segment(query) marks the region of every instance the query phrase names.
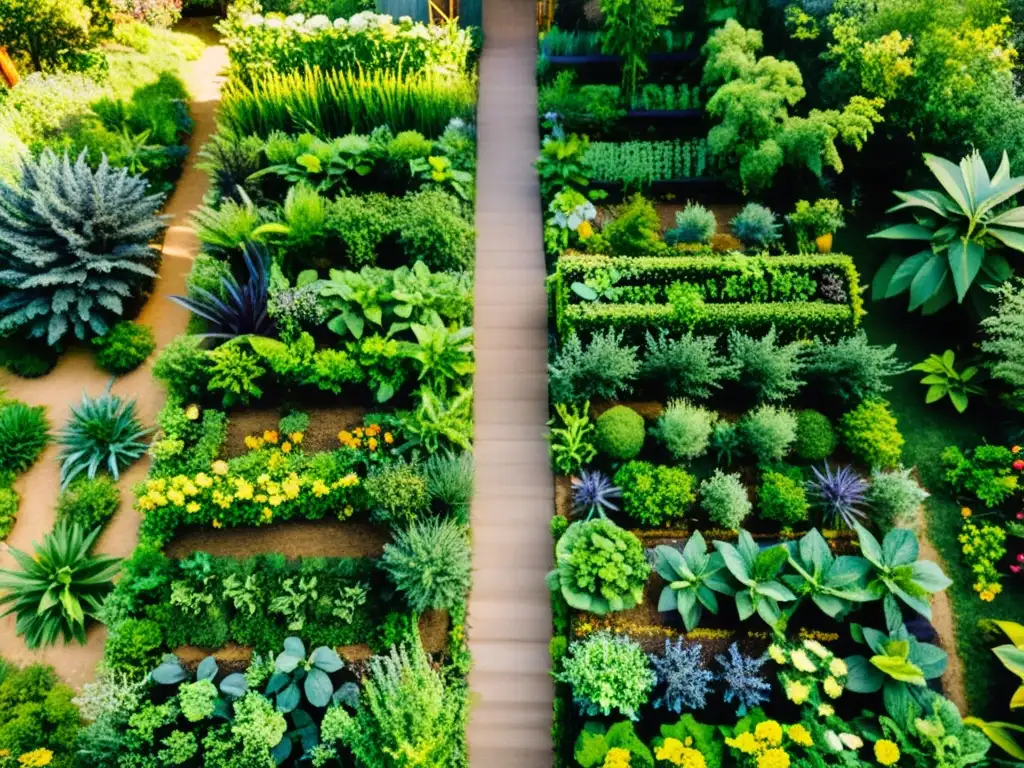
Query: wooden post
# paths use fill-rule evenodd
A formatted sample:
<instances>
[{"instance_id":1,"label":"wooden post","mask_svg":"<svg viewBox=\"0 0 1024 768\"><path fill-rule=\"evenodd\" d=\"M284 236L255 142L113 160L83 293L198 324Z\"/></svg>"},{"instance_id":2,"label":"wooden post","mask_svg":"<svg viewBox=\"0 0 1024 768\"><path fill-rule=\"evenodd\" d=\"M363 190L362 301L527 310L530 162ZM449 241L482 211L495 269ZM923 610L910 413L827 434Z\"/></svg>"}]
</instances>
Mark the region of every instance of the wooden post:
<instances>
[{"instance_id":1,"label":"wooden post","mask_svg":"<svg viewBox=\"0 0 1024 768\"><path fill-rule=\"evenodd\" d=\"M9 86L13 88L20 80L17 70L13 61L8 54L6 47L0 47L0 73Z\"/></svg>"}]
</instances>

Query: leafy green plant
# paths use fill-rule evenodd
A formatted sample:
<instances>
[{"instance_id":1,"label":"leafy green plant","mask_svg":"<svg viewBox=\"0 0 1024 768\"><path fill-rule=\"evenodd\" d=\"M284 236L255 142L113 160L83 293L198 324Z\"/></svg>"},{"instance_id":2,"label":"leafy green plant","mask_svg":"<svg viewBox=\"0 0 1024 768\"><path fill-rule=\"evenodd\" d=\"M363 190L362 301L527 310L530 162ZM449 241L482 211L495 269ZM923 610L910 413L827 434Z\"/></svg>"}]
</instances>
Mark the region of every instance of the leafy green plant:
<instances>
[{"instance_id":1,"label":"leafy green plant","mask_svg":"<svg viewBox=\"0 0 1024 768\"><path fill-rule=\"evenodd\" d=\"M179 686L179 695L182 705L183 713L190 722L196 722L212 715L216 712L227 718L229 710L229 700L243 697L249 688L245 675L237 672L226 675L212 691L210 689L220 671L215 657L207 656L199 664L196 670L194 682L176 655L166 654L158 667L148 675L155 684ZM223 694L231 699L219 699L218 691ZM196 683L209 683L209 685L196 685Z\"/></svg>"},{"instance_id":2,"label":"leafy green plant","mask_svg":"<svg viewBox=\"0 0 1024 768\"><path fill-rule=\"evenodd\" d=\"M913 470L908 468L900 468L890 471L873 471L867 497L873 511L872 516L883 534L894 528L912 528L916 526L921 506L930 494L922 488L912 474Z\"/></svg>"},{"instance_id":3,"label":"leafy green plant","mask_svg":"<svg viewBox=\"0 0 1024 768\"><path fill-rule=\"evenodd\" d=\"M409 161L409 169L414 175L455 192L458 197L465 201L472 201L473 178L472 174L454 167L452 161L445 156L431 156L427 158L417 158Z\"/></svg>"},{"instance_id":4,"label":"leafy green plant","mask_svg":"<svg viewBox=\"0 0 1024 768\"><path fill-rule=\"evenodd\" d=\"M735 590L719 572L726 568L720 552L708 553L705 541L699 531L695 531L688 540L682 551L670 546L660 545L655 548L654 569L667 583L659 597L658 611L678 610L688 632L692 632L699 624L705 608L713 614L718 614L718 601L714 593L734 596Z\"/></svg>"},{"instance_id":5,"label":"leafy green plant","mask_svg":"<svg viewBox=\"0 0 1024 768\"><path fill-rule=\"evenodd\" d=\"M732 364L717 352L718 338L714 336L696 336L691 333L674 338L664 330L654 337L649 330L645 337L645 353L642 358L641 369L642 378L674 397L701 399L708 398L721 387L721 380L730 378Z\"/></svg>"},{"instance_id":6,"label":"leafy green plant","mask_svg":"<svg viewBox=\"0 0 1024 768\"><path fill-rule=\"evenodd\" d=\"M12 186L0 180L0 284L5 290L0 302L0 335L21 332L55 346L72 334L79 339L105 334L124 311L124 302L138 296L153 277L160 252L150 244L163 231L164 223L156 214L163 198L149 194L146 180L128 174L127 169L112 169L104 158L95 172L87 165L85 152L74 163L67 155L59 157L48 149L37 158L23 161L20 185Z\"/></svg>"},{"instance_id":7,"label":"leafy green plant","mask_svg":"<svg viewBox=\"0 0 1024 768\"><path fill-rule=\"evenodd\" d=\"M43 406L31 406L19 401L3 402L0 395L0 473L19 474L31 467L39 457L49 441L49 424Z\"/></svg>"},{"instance_id":8,"label":"leafy green plant","mask_svg":"<svg viewBox=\"0 0 1024 768\"><path fill-rule=\"evenodd\" d=\"M971 382L981 371L977 366L969 366L958 372L955 366L955 353L951 350L947 350L941 355L933 354L910 369L926 373L920 383L929 387L925 397L926 404L935 403L948 396L958 413L962 413L968 408L968 396L974 394L984 394L984 389L977 384Z\"/></svg>"},{"instance_id":9,"label":"leafy green plant","mask_svg":"<svg viewBox=\"0 0 1024 768\"><path fill-rule=\"evenodd\" d=\"M638 711L647 701L655 682L655 677L646 654L639 644L625 636L600 631L583 640L571 643L561 669L554 673L555 679L571 686L573 698L582 714L590 716L618 714L638 720Z\"/></svg>"},{"instance_id":10,"label":"leafy green plant","mask_svg":"<svg viewBox=\"0 0 1024 768\"><path fill-rule=\"evenodd\" d=\"M101 368L112 374L124 374L136 369L149 357L156 348L156 342L151 327L131 321L122 321L113 326L105 335L92 338L92 344L97 350L96 359Z\"/></svg>"},{"instance_id":11,"label":"leafy green plant","mask_svg":"<svg viewBox=\"0 0 1024 768\"><path fill-rule=\"evenodd\" d=\"M660 35L662 29L667 26L680 9L673 0L601 0L602 26L600 34L601 49L604 53L623 56L623 91L630 99L636 92L638 83L647 71L647 57Z\"/></svg>"},{"instance_id":12,"label":"leafy green plant","mask_svg":"<svg viewBox=\"0 0 1024 768\"><path fill-rule=\"evenodd\" d=\"M584 161L590 146L589 138L572 133L567 135L560 130L544 137L540 155L534 164L540 179L541 199L548 202L552 201L558 193L569 187L582 193L589 187L591 174ZM591 194L590 200L596 199L595 195Z\"/></svg>"},{"instance_id":13,"label":"leafy green plant","mask_svg":"<svg viewBox=\"0 0 1024 768\"><path fill-rule=\"evenodd\" d=\"M548 437L553 467L561 474L570 475L577 473L597 456L597 449L591 440L595 430L589 419L589 402L579 406L557 403L554 406L556 417L548 422L549 429ZM556 418L564 426L555 426Z\"/></svg>"},{"instance_id":14,"label":"leafy green plant","mask_svg":"<svg viewBox=\"0 0 1024 768\"><path fill-rule=\"evenodd\" d=\"M728 346L733 365L732 377L749 389L759 401L784 401L796 394L805 382L800 377L804 364L804 345L796 342L780 345L777 340L778 335L773 325L768 333L759 339L748 336L735 330L730 330Z\"/></svg>"},{"instance_id":15,"label":"leafy green plant","mask_svg":"<svg viewBox=\"0 0 1024 768\"><path fill-rule=\"evenodd\" d=\"M717 414L704 408L693 405L683 400L674 400L669 402L665 410L652 430L652 435L663 444L674 458L682 460L691 460L703 455L707 451L712 430Z\"/></svg>"},{"instance_id":16,"label":"leafy green plant","mask_svg":"<svg viewBox=\"0 0 1024 768\"><path fill-rule=\"evenodd\" d=\"M642 599L644 587L651 569L644 557L642 544L636 536L603 518L572 523L558 541L555 555L556 567L546 578L551 591L560 591L567 603L575 609L603 615L610 612L626 610L638 604Z\"/></svg>"},{"instance_id":17,"label":"leafy green plant","mask_svg":"<svg viewBox=\"0 0 1024 768\"><path fill-rule=\"evenodd\" d=\"M473 404L473 390L467 387L458 390L449 398L426 387L420 387L418 408L401 425L407 441L402 450L418 450L430 455L443 450L471 450L473 434L472 408Z\"/></svg>"},{"instance_id":18,"label":"leafy green plant","mask_svg":"<svg viewBox=\"0 0 1024 768\"><path fill-rule=\"evenodd\" d=\"M845 226L842 204L836 199L826 198L816 200L813 204L805 200L798 201L795 207L794 212L786 217L796 236L800 253L812 252L811 244L820 237L833 234Z\"/></svg>"},{"instance_id":19,"label":"leafy green plant","mask_svg":"<svg viewBox=\"0 0 1024 768\"><path fill-rule=\"evenodd\" d=\"M602 413L595 422L595 441L599 451L615 460L629 460L634 458L640 453L645 441L646 432L643 417L638 413L627 406L617 405Z\"/></svg>"},{"instance_id":20,"label":"leafy green plant","mask_svg":"<svg viewBox=\"0 0 1024 768\"><path fill-rule=\"evenodd\" d=\"M730 228L733 234L749 248L765 249L782 239L781 225L778 221L778 217L767 207L754 203L749 203L730 221Z\"/></svg>"},{"instance_id":21,"label":"leafy green plant","mask_svg":"<svg viewBox=\"0 0 1024 768\"><path fill-rule=\"evenodd\" d=\"M927 243L925 249L909 257L890 256L875 275L872 292L875 299L890 298L909 291L909 312L920 308L924 314L934 314L955 299L961 304L969 295L976 307L985 307L984 291L1009 279L1013 271L1001 249L1024 251L1024 238L1019 230L1024 226L1021 208L1002 206L1024 189L1024 177L1012 177L1009 160L1005 151L995 175L991 177L979 152L975 151L961 160L959 166L941 157L925 154L924 161L944 191L926 189L893 193L902 201L889 212L910 209L916 221L886 228L870 237Z\"/></svg>"},{"instance_id":22,"label":"leafy green plant","mask_svg":"<svg viewBox=\"0 0 1024 768\"><path fill-rule=\"evenodd\" d=\"M74 641L84 645L86 641L85 627L88 621L96 617L103 600L112 588L112 579L118 568L119 559L104 555L89 555L90 551L100 531L85 532L82 527L61 522L35 548L34 556L12 547L8 550L21 569L0 571L0 587L5 593L0 598L0 605L10 604L3 615L16 614L16 634L24 637L29 649L52 645L60 638L66 643Z\"/></svg>"},{"instance_id":23,"label":"leafy green plant","mask_svg":"<svg viewBox=\"0 0 1024 768\"><path fill-rule=\"evenodd\" d=\"M92 398L83 392L81 403L77 406L71 406L71 418L59 434L62 489L83 473L93 479L101 469L109 472L115 479L119 479L121 470L138 460L145 453L147 446L143 439L151 430L144 429L137 418L134 400L125 400L111 392L112 381L101 396Z\"/></svg>"},{"instance_id":24,"label":"leafy green plant","mask_svg":"<svg viewBox=\"0 0 1024 768\"><path fill-rule=\"evenodd\" d=\"M641 461L628 461L617 470L614 477L615 484L621 488L624 510L629 517L647 526L659 526L675 519L685 517L695 497L695 479L690 473L680 467L656 465Z\"/></svg>"},{"instance_id":25,"label":"leafy green plant","mask_svg":"<svg viewBox=\"0 0 1024 768\"><path fill-rule=\"evenodd\" d=\"M761 550L749 533L741 528L736 544L722 541L712 542L721 555L727 569L737 584L735 600L740 621L745 621L756 612L770 627L777 627L782 615L778 603L796 600L796 596L786 586L776 579L788 560L788 550L783 546L774 546Z\"/></svg>"},{"instance_id":26,"label":"leafy green plant","mask_svg":"<svg viewBox=\"0 0 1024 768\"><path fill-rule=\"evenodd\" d=\"M726 474L717 468L714 473L701 483L699 491L701 508L712 522L719 526L729 529L738 529L752 510L752 505L748 496L747 488L743 485L739 474Z\"/></svg>"},{"instance_id":27,"label":"leafy green plant","mask_svg":"<svg viewBox=\"0 0 1024 768\"><path fill-rule=\"evenodd\" d=\"M329 675L342 670L343 662L333 649L323 646L316 648L307 656L305 645L298 637L287 637L284 642L284 648L274 661L274 672L267 684L265 692L267 696L274 696L277 710L283 713L293 712L301 705L303 696L310 705L317 708L324 708L350 695L350 689L343 687L336 689Z\"/></svg>"},{"instance_id":28,"label":"leafy green plant","mask_svg":"<svg viewBox=\"0 0 1024 768\"><path fill-rule=\"evenodd\" d=\"M992 651L1006 669L1022 680L1022 684L1015 691L1009 703L1009 708L1013 710L1024 707L1024 626L1015 622L997 620L993 622L1009 639L1010 643L995 647Z\"/></svg>"},{"instance_id":29,"label":"leafy green plant","mask_svg":"<svg viewBox=\"0 0 1024 768\"><path fill-rule=\"evenodd\" d=\"M429 324L410 323L410 328L416 339L416 343L407 347L405 353L418 370L418 380L428 386L435 392L446 393L453 383L463 381L476 370L473 358L473 327L465 327L454 329L447 328L438 316Z\"/></svg>"},{"instance_id":30,"label":"leafy green plant","mask_svg":"<svg viewBox=\"0 0 1024 768\"><path fill-rule=\"evenodd\" d=\"M760 464L780 461L789 453L797 435L797 417L787 409L767 405L763 405L744 415L738 423L737 428L746 448Z\"/></svg>"},{"instance_id":31,"label":"leafy green plant","mask_svg":"<svg viewBox=\"0 0 1024 768\"><path fill-rule=\"evenodd\" d=\"M632 768L654 768L654 758L650 750L635 732L633 722L628 720L615 723L609 727L599 722L589 721L585 723L575 743L573 755L578 764L583 768L602 768L606 763L607 755L613 750L624 750L628 755L628 765Z\"/></svg>"},{"instance_id":32,"label":"leafy green plant","mask_svg":"<svg viewBox=\"0 0 1024 768\"><path fill-rule=\"evenodd\" d=\"M834 451L838 443L838 438L827 416L815 410L805 409L796 412L796 438L793 444L793 451L799 457L807 461L817 461L828 458Z\"/></svg>"},{"instance_id":33,"label":"leafy green plant","mask_svg":"<svg viewBox=\"0 0 1024 768\"><path fill-rule=\"evenodd\" d=\"M984 336L980 346L986 357L986 365L992 377L1010 387L1010 401L1019 411L1024 405L1024 288L1024 283L1019 279L1006 282L991 291L997 296L993 313L980 321Z\"/></svg>"},{"instance_id":34,"label":"leafy green plant","mask_svg":"<svg viewBox=\"0 0 1024 768\"><path fill-rule=\"evenodd\" d=\"M120 492L115 481L107 475L99 475L94 478L80 477L70 483L68 487L61 492L57 499L56 516L57 520L79 525L86 530L104 526L120 508Z\"/></svg>"},{"instance_id":35,"label":"leafy green plant","mask_svg":"<svg viewBox=\"0 0 1024 768\"><path fill-rule=\"evenodd\" d=\"M758 513L764 519L771 520L786 526L807 520L810 505L807 496L806 488L799 469L782 467L778 470L768 470L763 473L758 491Z\"/></svg>"},{"instance_id":36,"label":"leafy green plant","mask_svg":"<svg viewBox=\"0 0 1024 768\"><path fill-rule=\"evenodd\" d=\"M557 402L572 403L595 399L612 399L627 391L638 374L640 366L637 357L637 347L624 344L622 334L610 329L605 332L596 333L585 347L576 333L569 336L549 366L549 374L552 397Z\"/></svg>"},{"instance_id":37,"label":"leafy green plant","mask_svg":"<svg viewBox=\"0 0 1024 768\"><path fill-rule=\"evenodd\" d=\"M382 567L398 590L403 593L410 607L419 614L428 609L451 611L466 600L471 578L471 552L464 528L452 520L427 519L413 522L408 529L397 532L392 543L386 545L381 561Z\"/></svg>"},{"instance_id":38,"label":"leafy green plant","mask_svg":"<svg viewBox=\"0 0 1024 768\"><path fill-rule=\"evenodd\" d=\"M880 400L867 400L840 418L839 432L848 449L872 468L890 469L900 465L904 440L898 428L897 422L887 402Z\"/></svg>"},{"instance_id":39,"label":"leafy green plant","mask_svg":"<svg viewBox=\"0 0 1024 768\"><path fill-rule=\"evenodd\" d=\"M903 374L908 368L895 357L896 344L886 347L869 344L865 333L861 331L831 343L819 339L810 346L804 361L804 372L814 385L847 403L858 403L867 399L879 397L891 389L886 379Z\"/></svg>"},{"instance_id":40,"label":"leafy green plant","mask_svg":"<svg viewBox=\"0 0 1024 768\"><path fill-rule=\"evenodd\" d=\"M458 519L465 520L475 489L475 462L472 454L468 452L453 454L436 454L429 457L423 466L423 471L427 481L427 489L431 500L440 503Z\"/></svg>"},{"instance_id":41,"label":"leafy green plant","mask_svg":"<svg viewBox=\"0 0 1024 768\"><path fill-rule=\"evenodd\" d=\"M854 609L856 604L872 600L875 596L865 588L864 580L872 565L862 557L846 555L834 556L826 540L815 528L796 541L787 543L789 565L796 573L783 575L782 580L800 600L807 596L824 613L833 618L841 618Z\"/></svg>"},{"instance_id":42,"label":"leafy green plant","mask_svg":"<svg viewBox=\"0 0 1024 768\"><path fill-rule=\"evenodd\" d=\"M952 582L943 572L940 566L929 560L918 560L919 547L916 535L908 529L893 529L886 534L881 544L866 528L858 524L854 527L858 535L862 556L873 566L868 575L867 587L875 599L884 599L886 611L900 614L897 599L927 619L931 619L930 595L945 590Z\"/></svg>"},{"instance_id":43,"label":"leafy green plant","mask_svg":"<svg viewBox=\"0 0 1024 768\"><path fill-rule=\"evenodd\" d=\"M958 493L971 493L988 508L996 507L1016 493L1018 486L1018 477L1012 467L1014 456L1011 450L1003 446L981 445L966 453L956 446L947 446L940 455L940 460L944 468L944 477Z\"/></svg>"}]
</instances>

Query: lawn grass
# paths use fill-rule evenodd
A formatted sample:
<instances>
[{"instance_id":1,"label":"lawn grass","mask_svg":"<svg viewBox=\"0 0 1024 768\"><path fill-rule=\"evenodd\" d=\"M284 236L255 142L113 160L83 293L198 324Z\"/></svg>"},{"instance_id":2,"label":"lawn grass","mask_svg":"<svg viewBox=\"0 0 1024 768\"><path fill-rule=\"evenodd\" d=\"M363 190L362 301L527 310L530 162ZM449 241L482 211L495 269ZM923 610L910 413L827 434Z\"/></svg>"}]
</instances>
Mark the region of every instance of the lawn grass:
<instances>
[{"instance_id":1,"label":"lawn grass","mask_svg":"<svg viewBox=\"0 0 1024 768\"><path fill-rule=\"evenodd\" d=\"M962 522L961 505L943 479L939 455L950 443L969 448L986 441L997 443L1003 438L1008 414L990 408L978 398L974 398L965 414L958 414L947 401L929 405L924 404L925 387L918 383L923 374L910 372L893 380L893 389L888 395L905 441L904 464L917 466L922 483L932 495L925 504L928 533L953 584L948 591L956 621L958 652L964 664L967 697L971 713L990 719L1006 719L1009 698L1019 681L1004 670L990 651L995 638L979 624L986 619L1023 620L1024 590L1019 579L1005 578L1003 593L990 603L981 602L973 588L973 578L961 559L958 537ZM958 307L945 310L944 315L928 318L908 314L906 296L873 303L869 290L865 292L866 317L863 324L873 344L896 344L899 358L913 365L931 354L955 349L959 368L973 354L978 322ZM865 284L869 284L876 267L888 252L885 244L864 238L869 229L851 227L838 238L837 246L853 256Z\"/></svg>"}]
</instances>

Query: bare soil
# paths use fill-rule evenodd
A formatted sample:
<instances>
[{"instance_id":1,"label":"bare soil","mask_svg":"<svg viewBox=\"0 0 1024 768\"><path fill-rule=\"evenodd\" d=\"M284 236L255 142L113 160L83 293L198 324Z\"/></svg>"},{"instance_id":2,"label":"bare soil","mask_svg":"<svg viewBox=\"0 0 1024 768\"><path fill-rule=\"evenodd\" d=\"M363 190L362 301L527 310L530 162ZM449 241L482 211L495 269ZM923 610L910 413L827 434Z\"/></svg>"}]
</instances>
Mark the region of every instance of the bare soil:
<instances>
[{"instance_id":1,"label":"bare soil","mask_svg":"<svg viewBox=\"0 0 1024 768\"><path fill-rule=\"evenodd\" d=\"M308 557L379 557L391 537L388 528L361 522L325 520L312 522L291 522L252 528L215 529L205 528L186 531L179 535L164 548L170 557L182 558L196 551L203 551L217 556L244 557L267 553L280 553L289 558Z\"/></svg>"},{"instance_id":2,"label":"bare soil","mask_svg":"<svg viewBox=\"0 0 1024 768\"><path fill-rule=\"evenodd\" d=\"M359 405L333 408L319 407L304 410L310 418L308 427L303 434L302 448L307 453L326 452L339 448L338 433L362 425L368 409ZM283 414L277 409L252 409L232 413L229 422L225 448L228 458L246 454L245 438L250 435L261 435L268 430L277 430L279 420Z\"/></svg>"}]
</instances>

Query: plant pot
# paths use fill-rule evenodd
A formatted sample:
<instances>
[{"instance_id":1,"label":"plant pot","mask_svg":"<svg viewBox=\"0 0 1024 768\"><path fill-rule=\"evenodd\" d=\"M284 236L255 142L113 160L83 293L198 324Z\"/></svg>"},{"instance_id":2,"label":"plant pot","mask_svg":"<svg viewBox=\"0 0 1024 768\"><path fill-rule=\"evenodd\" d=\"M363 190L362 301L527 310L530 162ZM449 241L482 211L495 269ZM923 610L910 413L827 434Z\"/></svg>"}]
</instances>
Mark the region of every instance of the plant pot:
<instances>
[{"instance_id":1,"label":"plant pot","mask_svg":"<svg viewBox=\"0 0 1024 768\"><path fill-rule=\"evenodd\" d=\"M815 241L819 253L826 254L831 253L833 242L833 233L827 233L827 234L817 237Z\"/></svg>"}]
</instances>

